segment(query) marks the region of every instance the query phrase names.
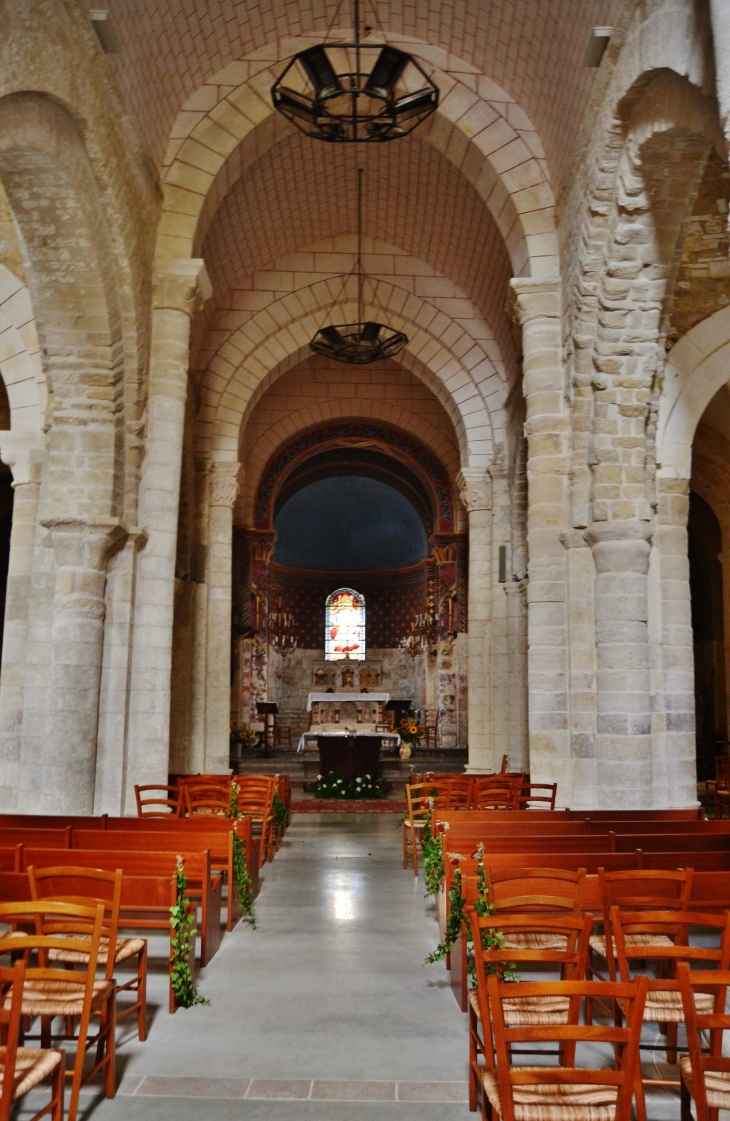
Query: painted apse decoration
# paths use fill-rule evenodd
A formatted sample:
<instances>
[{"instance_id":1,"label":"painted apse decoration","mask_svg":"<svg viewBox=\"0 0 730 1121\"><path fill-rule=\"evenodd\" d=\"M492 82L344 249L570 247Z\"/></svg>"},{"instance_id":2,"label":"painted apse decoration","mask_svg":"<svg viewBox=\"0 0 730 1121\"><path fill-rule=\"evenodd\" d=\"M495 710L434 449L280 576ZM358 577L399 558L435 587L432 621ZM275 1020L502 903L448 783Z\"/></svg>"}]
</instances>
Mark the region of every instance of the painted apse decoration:
<instances>
[{"instance_id":1,"label":"painted apse decoration","mask_svg":"<svg viewBox=\"0 0 730 1121\"><path fill-rule=\"evenodd\" d=\"M366 646L366 622L364 597L352 589L340 588L331 594L326 602L325 647L325 660L330 661L343 660L364 661Z\"/></svg>"},{"instance_id":2,"label":"painted apse decoration","mask_svg":"<svg viewBox=\"0 0 730 1121\"><path fill-rule=\"evenodd\" d=\"M250 723L256 720L256 701L271 699L279 703L280 719L293 725L295 737L307 729L306 698L308 692L343 686L342 675L352 661L352 686L379 688L395 697L410 697L415 709L438 709L440 746L465 747L467 703L465 648L460 640L466 630L467 577L467 534L456 529L452 488L441 463L413 435L377 422L354 420L326 424L298 435L281 446L263 470L254 501L254 525L234 528L233 571L233 717ZM333 448L349 456L379 457L401 481L407 474L412 483L402 489L419 514L425 529L425 556L417 563L398 568L352 572L293 567L275 560L276 516L293 492L298 475L312 477L321 457L333 454ZM284 646L275 632L280 620L290 619L292 633ZM289 654L280 653L288 643Z\"/></svg>"}]
</instances>

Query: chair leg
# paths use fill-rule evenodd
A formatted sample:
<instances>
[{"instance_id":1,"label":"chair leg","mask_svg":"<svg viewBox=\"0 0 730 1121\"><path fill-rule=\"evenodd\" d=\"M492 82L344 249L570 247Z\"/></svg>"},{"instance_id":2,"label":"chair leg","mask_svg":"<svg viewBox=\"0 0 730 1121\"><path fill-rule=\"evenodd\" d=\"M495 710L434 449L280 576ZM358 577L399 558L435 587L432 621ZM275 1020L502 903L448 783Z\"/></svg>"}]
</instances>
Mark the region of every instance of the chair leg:
<instances>
[{"instance_id":1,"label":"chair leg","mask_svg":"<svg viewBox=\"0 0 730 1121\"><path fill-rule=\"evenodd\" d=\"M646 1105L642 1078L640 1068L636 1076L634 1095L636 1108L636 1121L647 1121Z\"/></svg>"},{"instance_id":2,"label":"chair leg","mask_svg":"<svg viewBox=\"0 0 730 1121\"><path fill-rule=\"evenodd\" d=\"M680 1121L694 1121L691 1110L691 1097L683 1077L680 1082Z\"/></svg>"},{"instance_id":3,"label":"chair leg","mask_svg":"<svg viewBox=\"0 0 730 1121\"><path fill-rule=\"evenodd\" d=\"M116 1093L115 1048L115 1036L116 1014L115 991L112 991L107 1004L105 1013L106 1029L105 1045L106 1053L106 1064L105 1093L107 1098L114 1098Z\"/></svg>"},{"instance_id":4,"label":"chair leg","mask_svg":"<svg viewBox=\"0 0 730 1121\"><path fill-rule=\"evenodd\" d=\"M476 1112L478 1107L479 1076L478 1071L478 1056L475 1036L478 1028L478 1021L470 1002L469 1009L469 1108L470 1112Z\"/></svg>"},{"instance_id":5,"label":"chair leg","mask_svg":"<svg viewBox=\"0 0 730 1121\"><path fill-rule=\"evenodd\" d=\"M138 1040L145 1041L147 1037L146 998L147 964L147 943L145 939L144 945L138 956L138 982L137 993L139 1005L137 1017L138 1033Z\"/></svg>"},{"instance_id":6,"label":"chair leg","mask_svg":"<svg viewBox=\"0 0 730 1121\"><path fill-rule=\"evenodd\" d=\"M674 1021L666 1025L667 1029L667 1062L671 1065L677 1064L677 1048L678 1026Z\"/></svg>"},{"instance_id":7,"label":"chair leg","mask_svg":"<svg viewBox=\"0 0 730 1121\"><path fill-rule=\"evenodd\" d=\"M64 1107L65 1083L65 1052L61 1050L61 1061L52 1073L51 1080L52 1107L51 1114L51 1121L63 1121Z\"/></svg>"}]
</instances>

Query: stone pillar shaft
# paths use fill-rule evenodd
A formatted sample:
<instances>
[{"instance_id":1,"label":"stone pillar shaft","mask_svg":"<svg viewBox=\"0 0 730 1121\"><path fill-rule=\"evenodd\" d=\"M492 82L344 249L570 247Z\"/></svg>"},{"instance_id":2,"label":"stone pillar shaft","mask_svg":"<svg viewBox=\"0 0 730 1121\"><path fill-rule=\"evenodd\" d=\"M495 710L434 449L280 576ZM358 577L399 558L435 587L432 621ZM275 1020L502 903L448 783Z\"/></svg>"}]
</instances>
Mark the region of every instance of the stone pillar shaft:
<instances>
[{"instance_id":1,"label":"stone pillar shaft","mask_svg":"<svg viewBox=\"0 0 730 1121\"><path fill-rule=\"evenodd\" d=\"M0 676L0 810L16 811L20 779L21 750L28 623L33 552L35 547L39 501L39 480L43 441L42 434L34 434L36 447L19 462L14 456L11 463L14 477L14 495L2 654L2 672Z\"/></svg>"},{"instance_id":2,"label":"stone pillar shaft","mask_svg":"<svg viewBox=\"0 0 730 1121\"><path fill-rule=\"evenodd\" d=\"M190 324L198 294L207 282L202 260L176 260L158 272L153 313L145 456L139 494L138 521L148 539L139 559L134 620L134 641L129 729L127 789L125 795L126 813L134 806L134 783L167 782L169 755L170 702L175 569L184 424L188 374Z\"/></svg>"},{"instance_id":3,"label":"stone pillar shaft","mask_svg":"<svg viewBox=\"0 0 730 1121\"><path fill-rule=\"evenodd\" d=\"M491 479L485 472L475 469L462 469L459 479L461 497L469 515L469 557L467 663L468 687L468 738L469 754L467 770L478 772L491 771L493 767L493 741L491 684L492 560L492 492Z\"/></svg>"},{"instance_id":4,"label":"stone pillar shaft","mask_svg":"<svg viewBox=\"0 0 730 1121\"><path fill-rule=\"evenodd\" d=\"M239 488L238 475L240 465L236 463L213 463L210 486L208 566L206 575L207 593L207 622L205 767L206 773L221 773L228 770L229 760L232 581L232 518L233 506Z\"/></svg>"},{"instance_id":5,"label":"stone pillar shaft","mask_svg":"<svg viewBox=\"0 0 730 1121\"><path fill-rule=\"evenodd\" d=\"M568 693L568 673L567 558L560 534L569 528L569 422L563 369L560 280L553 278L516 278L511 281L523 334L523 384L526 406L528 500L527 533L529 560L528 607L528 688L530 771L533 781L557 781L560 804L572 804L572 775Z\"/></svg>"},{"instance_id":6,"label":"stone pillar shaft","mask_svg":"<svg viewBox=\"0 0 730 1121\"><path fill-rule=\"evenodd\" d=\"M586 539L591 546L596 569L595 592L595 617L597 660L597 787L599 808L645 808L653 804L651 752L651 701L648 635L648 580L651 528L646 522L622 520L596 523L586 532Z\"/></svg>"},{"instance_id":7,"label":"stone pillar shaft","mask_svg":"<svg viewBox=\"0 0 730 1121\"><path fill-rule=\"evenodd\" d=\"M93 811L93 804L105 603L104 599L107 558L126 539L126 532L116 520L86 522L79 519L62 518L46 521L57 566L51 630L51 665L47 735L44 743L24 740L23 747L32 749L33 759L24 752L18 807L21 812L71 813L88 814Z\"/></svg>"}]
</instances>

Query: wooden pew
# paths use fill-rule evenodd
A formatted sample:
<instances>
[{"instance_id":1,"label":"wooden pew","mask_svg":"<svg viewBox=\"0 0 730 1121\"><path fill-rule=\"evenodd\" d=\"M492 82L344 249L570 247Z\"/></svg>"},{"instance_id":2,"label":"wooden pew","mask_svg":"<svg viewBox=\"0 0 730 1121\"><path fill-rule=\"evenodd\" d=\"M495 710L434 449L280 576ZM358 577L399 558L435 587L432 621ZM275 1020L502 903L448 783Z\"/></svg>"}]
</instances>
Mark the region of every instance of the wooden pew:
<instances>
[{"instance_id":1,"label":"wooden pew","mask_svg":"<svg viewBox=\"0 0 730 1121\"><path fill-rule=\"evenodd\" d=\"M211 870L225 874L228 888L227 930L231 931L241 917L241 909L237 886L233 870L233 822L229 819L222 819L222 825L209 829L197 827L193 830L141 830L85 830L76 828L72 830L71 841L73 849L114 849L176 853L182 851L210 851ZM239 838L245 843L247 866L251 880L252 899L258 894L259 886L258 849L251 836L251 822L247 819L239 819L237 825ZM130 819L144 824L144 819Z\"/></svg>"},{"instance_id":2,"label":"wooden pew","mask_svg":"<svg viewBox=\"0 0 730 1121\"><path fill-rule=\"evenodd\" d=\"M199 899L201 904L200 938L201 942L201 966L208 964L219 947L221 938L221 910L222 878L219 873L211 873L210 852L179 852L185 863L185 873L190 885L189 892L191 899ZM96 850L74 849L67 854L62 863L109 870L123 869L125 884L129 877L151 877L162 880L169 885L176 875L178 853L154 852L138 852L128 849ZM23 854L23 871L30 866L47 867L59 864L59 851L54 849L25 848ZM121 915L126 915L124 901ZM169 925L169 892L167 921Z\"/></svg>"}]
</instances>

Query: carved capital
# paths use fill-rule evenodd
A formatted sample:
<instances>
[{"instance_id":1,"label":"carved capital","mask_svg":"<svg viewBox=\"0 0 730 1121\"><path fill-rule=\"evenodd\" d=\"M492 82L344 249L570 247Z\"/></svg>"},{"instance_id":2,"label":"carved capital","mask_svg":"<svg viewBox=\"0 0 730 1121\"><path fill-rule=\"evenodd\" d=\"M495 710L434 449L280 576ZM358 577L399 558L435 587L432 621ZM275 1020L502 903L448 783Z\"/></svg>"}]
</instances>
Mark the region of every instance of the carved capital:
<instances>
[{"instance_id":1,"label":"carved capital","mask_svg":"<svg viewBox=\"0 0 730 1121\"><path fill-rule=\"evenodd\" d=\"M103 570L109 557L123 546L128 536L128 529L117 519L84 519L68 517L43 519L42 525L50 531L52 548L59 568L69 568L88 569L99 571Z\"/></svg>"},{"instance_id":2,"label":"carved capital","mask_svg":"<svg viewBox=\"0 0 730 1121\"><path fill-rule=\"evenodd\" d=\"M158 265L155 275L153 306L155 310L171 309L180 311L192 318L198 304L205 302L212 294L212 287L203 260L199 258L179 258Z\"/></svg>"},{"instance_id":3,"label":"carved capital","mask_svg":"<svg viewBox=\"0 0 730 1121\"><path fill-rule=\"evenodd\" d=\"M211 465L210 480L210 506L217 506L232 507L234 503L240 488L239 479L240 463L216 462Z\"/></svg>"},{"instance_id":4,"label":"carved capital","mask_svg":"<svg viewBox=\"0 0 730 1121\"><path fill-rule=\"evenodd\" d=\"M536 319L557 319L561 318L562 292L560 277L516 277L509 282L514 298L514 305L517 318L522 326Z\"/></svg>"},{"instance_id":5,"label":"carved capital","mask_svg":"<svg viewBox=\"0 0 730 1121\"><path fill-rule=\"evenodd\" d=\"M482 470L465 468L456 476L461 500L468 512L491 510L492 506L492 480L489 474Z\"/></svg>"},{"instance_id":6,"label":"carved capital","mask_svg":"<svg viewBox=\"0 0 730 1121\"><path fill-rule=\"evenodd\" d=\"M6 431L0 437L0 460L11 468L13 479L13 487L34 482L34 467L42 462L45 452L45 438L43 432L20 432Z\"/></svg>"}]
</instances>

